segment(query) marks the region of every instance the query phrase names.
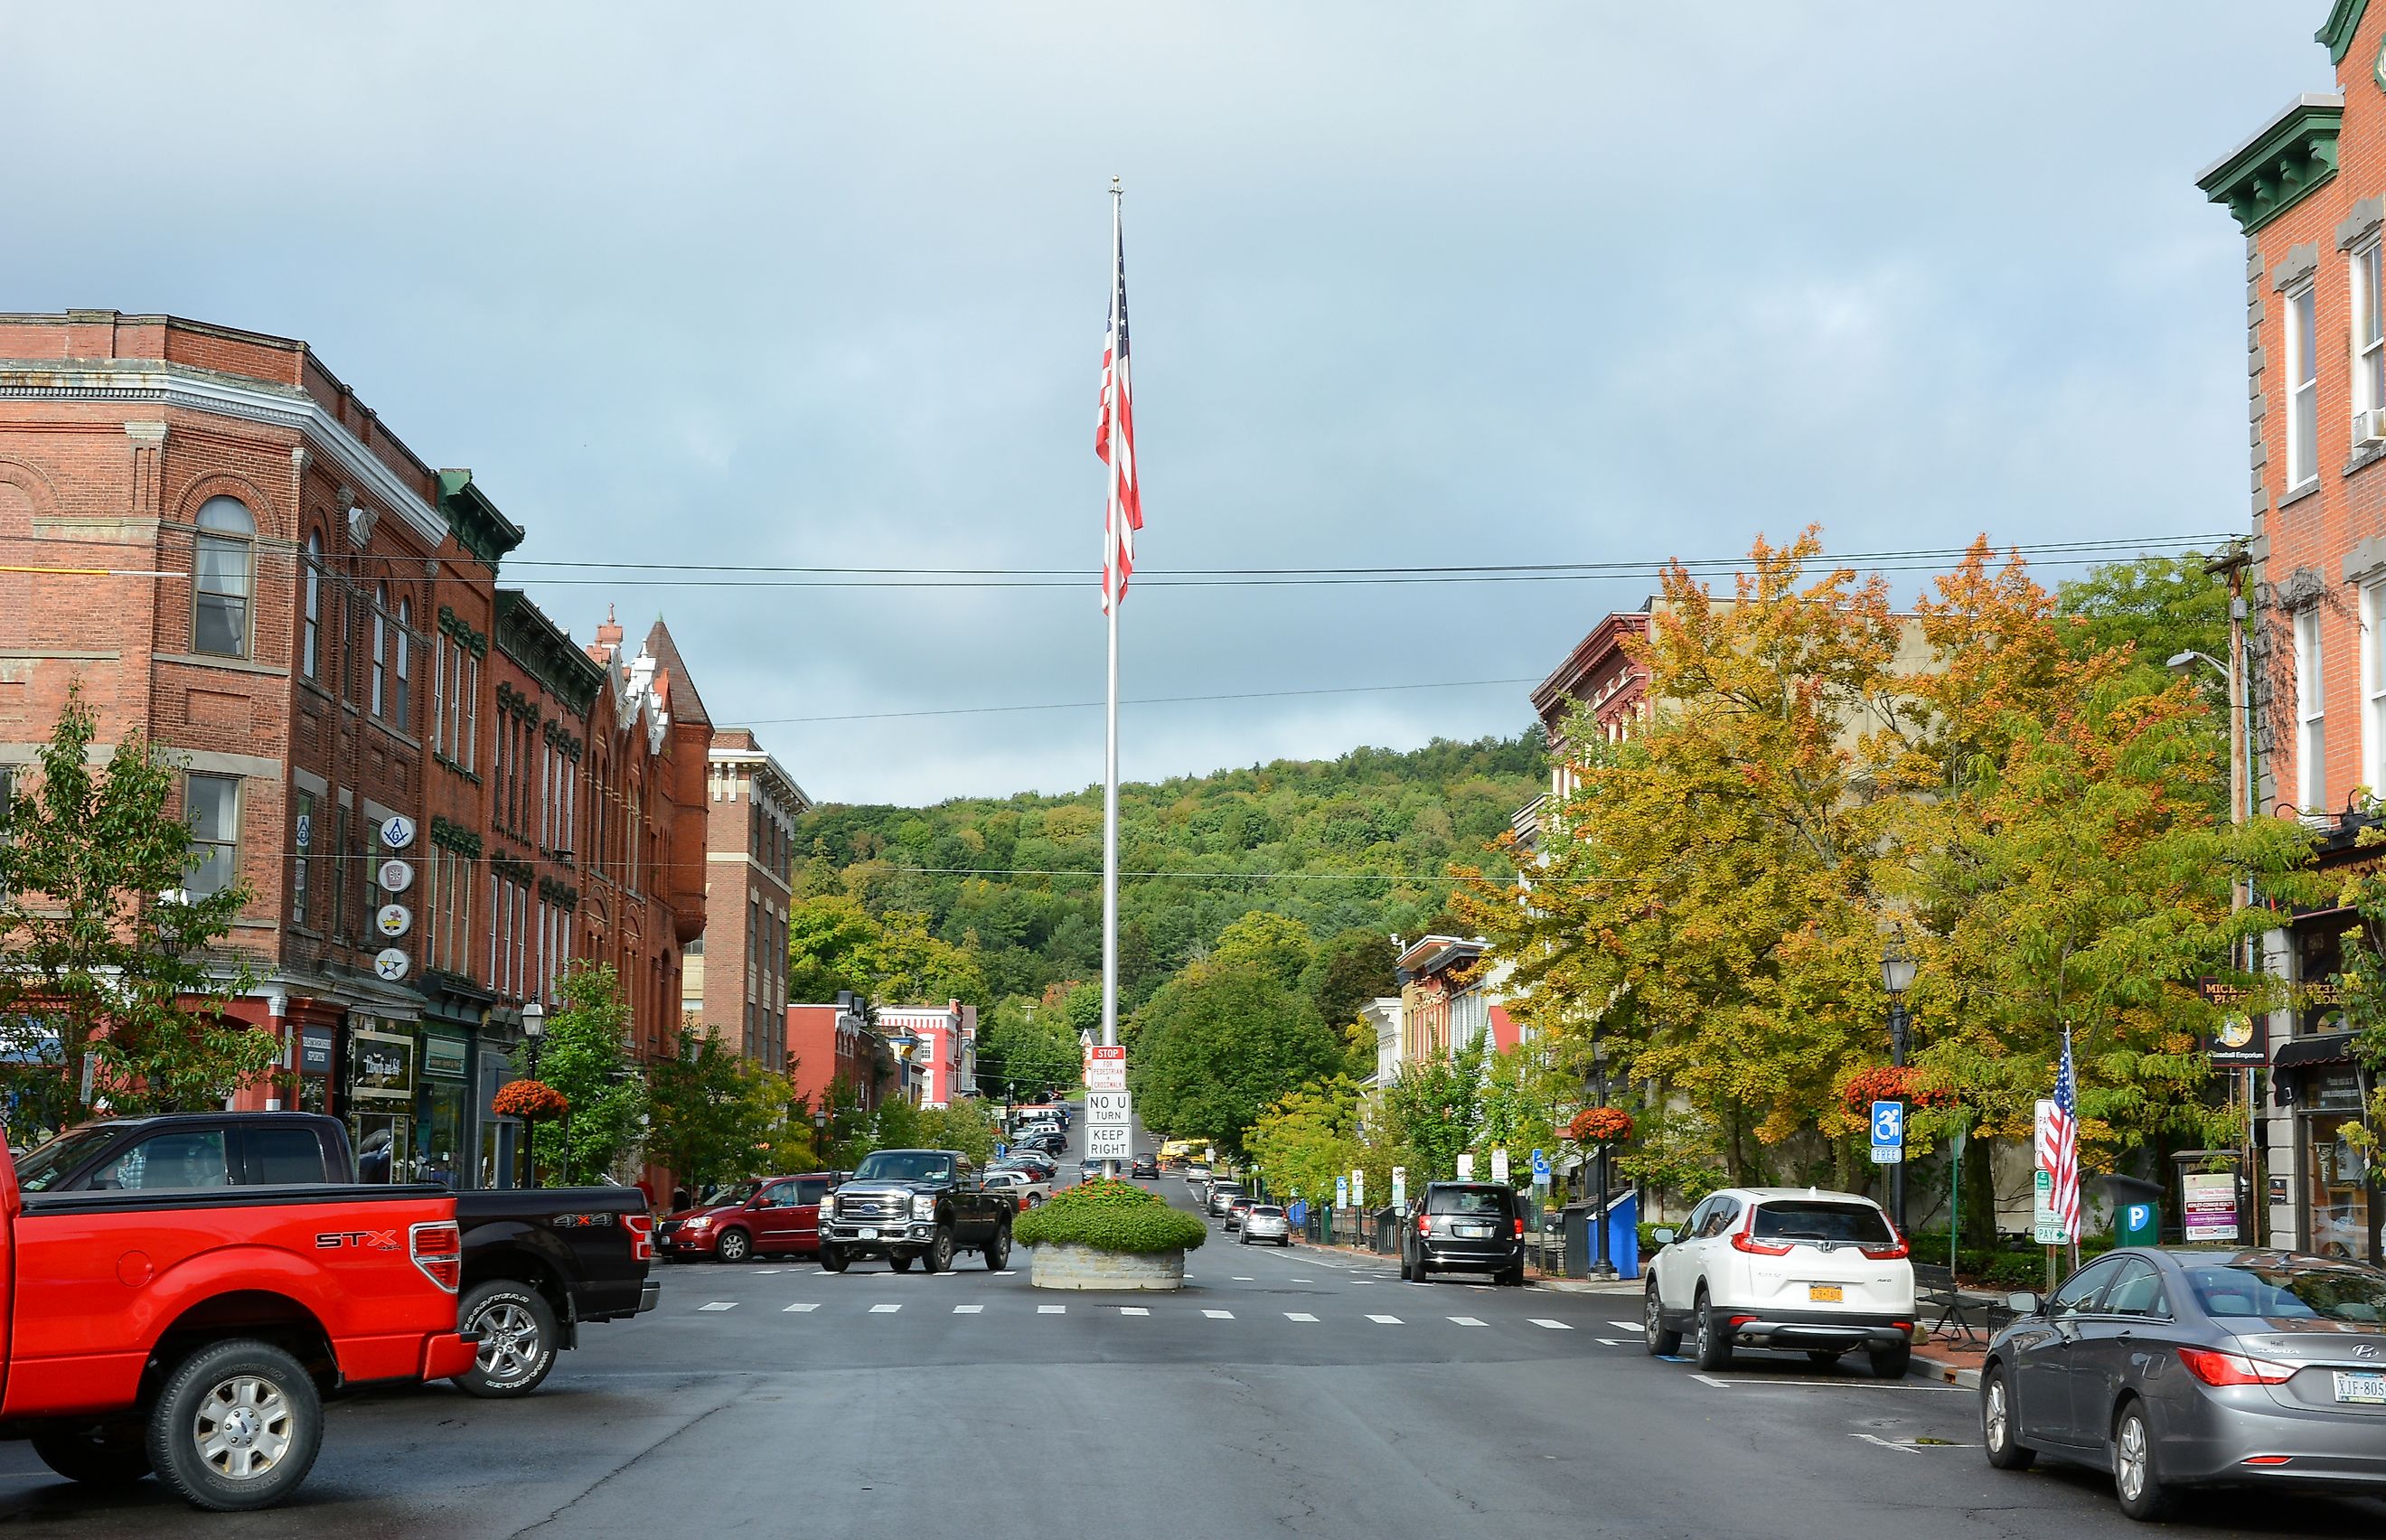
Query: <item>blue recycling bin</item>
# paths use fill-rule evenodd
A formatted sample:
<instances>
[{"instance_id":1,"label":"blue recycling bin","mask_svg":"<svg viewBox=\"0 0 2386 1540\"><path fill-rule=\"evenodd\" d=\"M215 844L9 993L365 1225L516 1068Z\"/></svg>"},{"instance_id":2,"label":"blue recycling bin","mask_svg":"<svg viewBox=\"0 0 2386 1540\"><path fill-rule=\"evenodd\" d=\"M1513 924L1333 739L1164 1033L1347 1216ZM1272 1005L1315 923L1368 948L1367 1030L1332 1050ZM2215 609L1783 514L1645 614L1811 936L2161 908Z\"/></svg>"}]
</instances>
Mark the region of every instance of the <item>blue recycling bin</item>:
<instances>
[{"instance_id":1,"label":"blue recycling bin","mask_svg":"<svg viewBox=\"0 0 2386 1540\"><path fill-rule=\"evenodd\" d=\"M1637 1192L1627 1192L1612 1199L1606 1215L1608 1256L1621 1280L1639 1277Z\"/></svg>"}]
</instances>

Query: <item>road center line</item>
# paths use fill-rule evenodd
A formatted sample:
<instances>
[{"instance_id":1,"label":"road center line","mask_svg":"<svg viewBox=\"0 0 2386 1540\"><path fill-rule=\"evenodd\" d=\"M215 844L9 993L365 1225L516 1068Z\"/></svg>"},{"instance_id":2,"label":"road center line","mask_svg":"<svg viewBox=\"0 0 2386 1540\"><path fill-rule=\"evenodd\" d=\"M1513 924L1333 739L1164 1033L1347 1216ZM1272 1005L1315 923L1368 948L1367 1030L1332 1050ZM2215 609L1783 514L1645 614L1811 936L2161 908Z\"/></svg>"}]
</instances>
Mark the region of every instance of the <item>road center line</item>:
<instances>
[{"instance_id":1,"label":"road center line","mask_svg":"<svg viewBox=\"0 0 2386 1540\"><path fill-rule=\"evenodd\" d=\"M1038 1314L1050 1314L1057 1315L1065 1313L1066 1308L1064 1305L1038 1305L1037 1309Z\"/></svg>"},{"instance_id":2,"label":"road center line","mask_svg":"<svg viewBox=\"0 0 2386 1540\"><path fill-rule=\"evenodd\" d=\"M1574 1329L1568 1324L1555 1320L1541 1318L1530 1318L1533 1324L1547 1329L1565 1331Z\"/></svg>"},{"instance_id":3,"label":"road center line","mask_svg":"<svg viewBox=\"0 0 2386 1540\"><path fill-rule=\"evenodd\" d=\"M1205 1317L1215 1320L1231 1320L1236 1319L1232 1311L1221 1309L1206 1309L1202 1311Z\"/></svg>"},{"instance_id":4,"label":"road center line","mask_svg":"<svg viewBox=\"0 0 2386 1540\"><path fill-rule=\"evenodd\" d=\"M1452 1323L1468 1327L1485 1327L1488 1323L1479 1319L1469 1316L1451 1316L1447 1318Z\"/></svg>"},{"instance_id":5,"label":"road center line","mask_svg":"<svg viewBox=\"0 0 2386 1540\"><path fill-rule=\"evenodd\" d=\"M976 1304L955 1305L952 1313L957 1315L982 1313L984 1306Z\"/></svg>"},{"instance_id":6,"label":"road center line","mask_svg":"<svg viewBox=\"0 0 2386 1540\"><path fill-rule=\"evenodd\" d=\"M1400 1317L1383 1314L1370 1314L1367 1318L1373 1322L1380 1324L1398 1325L1403 1323Z\"/></svg>"},{"instance_id":7,"label":"road center line","mask_svg":"<svg viewBox=\"0 0 2386 1540\"><path fill-rule=\"evenodd\" d=\"M1148 1317L1149 1313L1149 1308L1140 1307L1119 1307L1119 1312L1121 1316L1129 1317Z\"/></svg>"},{"instance_id":8,"label":"road center line","mask_svg":"<svg viewBox=\"0 0 2386 1540\"><path fill-rule=\"evenodd\" d=\"M1313 1314L1303 1312L1284 1312L1287 1320L1293 1321L1312 1323L1316 1322L1318 1318Z\"/></svg>"}]
</instances>

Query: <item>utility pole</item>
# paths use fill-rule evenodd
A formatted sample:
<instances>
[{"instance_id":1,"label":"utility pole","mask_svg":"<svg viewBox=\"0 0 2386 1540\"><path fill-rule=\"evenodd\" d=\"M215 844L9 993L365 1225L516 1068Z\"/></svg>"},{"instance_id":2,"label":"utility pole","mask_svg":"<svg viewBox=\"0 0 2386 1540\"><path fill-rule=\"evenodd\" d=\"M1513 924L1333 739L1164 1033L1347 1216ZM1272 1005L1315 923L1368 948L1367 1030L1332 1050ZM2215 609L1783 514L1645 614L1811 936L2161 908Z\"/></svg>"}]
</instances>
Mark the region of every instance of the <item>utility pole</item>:
<instances>
[{"instance_id":1,"label":"utility pole","mask_svg":"<svg viewBox=\"0 0 2386 1540\"><path fill-rule=\"evenodd\" d=\"M2251 558L2245 541L2240 537L2205 563L2206 573L2226 576L2229 584L2229 651L2230 822L2239 827L2252 820L2255 783L2251 759L2254 741L2245 622L2249 612L2244 583ZM2256 1068L2244 1068L2245 1149L2243 1167L2246 1182L2247 1237L2251 1246L2261 1246L2266 1208L2260 1156ZM2232 915L2251 906L2254 899L2251 876L2231 885ZM2259 941L2249 937L2244 943L2243 968L2248 976L2260 971Z\"/></svg>"}]
</instances>

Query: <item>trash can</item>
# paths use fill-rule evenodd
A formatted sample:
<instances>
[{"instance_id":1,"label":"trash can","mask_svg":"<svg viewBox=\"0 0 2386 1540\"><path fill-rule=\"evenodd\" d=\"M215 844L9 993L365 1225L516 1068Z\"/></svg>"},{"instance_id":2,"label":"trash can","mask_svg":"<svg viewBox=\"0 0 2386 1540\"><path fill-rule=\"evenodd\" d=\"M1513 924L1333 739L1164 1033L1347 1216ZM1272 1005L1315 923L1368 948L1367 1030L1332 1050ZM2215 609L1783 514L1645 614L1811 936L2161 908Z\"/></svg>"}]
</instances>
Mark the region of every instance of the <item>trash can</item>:
<instances>
[{"instance_id":1,"label":"trash can","mask_svg":"<svg viewBox=\"0 0 2386 1540\"><path fill-rule=\"evenodd\" d=\"M1588 1277L1590 1267L1591 1245L1589 1227L1595 1205L1583 1201L1566 1203L1562 1211L1565 1276L1576 1279Z\"/></svg>"}]
</instances>

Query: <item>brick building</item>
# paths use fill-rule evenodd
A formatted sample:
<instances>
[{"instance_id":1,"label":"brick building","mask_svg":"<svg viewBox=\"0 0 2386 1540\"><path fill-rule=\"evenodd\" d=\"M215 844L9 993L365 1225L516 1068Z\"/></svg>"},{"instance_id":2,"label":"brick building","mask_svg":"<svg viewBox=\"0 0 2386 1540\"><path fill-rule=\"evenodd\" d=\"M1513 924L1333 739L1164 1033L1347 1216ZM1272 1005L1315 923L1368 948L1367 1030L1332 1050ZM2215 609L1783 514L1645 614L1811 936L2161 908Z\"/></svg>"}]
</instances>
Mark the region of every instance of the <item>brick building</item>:
<instances>
[{"instance_id":1,"label":"brick building","mask_svg":"<svg viewBox=\"0 0 2386 1540\"><path fill-rule=\"evenodd\" d=\"M746 1058L773 1070L788 1070L798 1053L787 1036L794 1008L787 1000L788 930L793 895L793 822L811 803L796 781L747 728L712 729L707 759L706 928L689 959L683 1006L712 1035ZM828 1083L816 1065L804 1079Z\"/></svg>"},{"instance_id":2,"label":"brick building","mask_svg":"<svg viewBox=\"0 0 2386 1540\"><path fill-rule=\"evenodd\" d=\"M2233 217L2244 237L2250 519L2246 650L2254 810L2303 819L2319 833L2319 865L2340 870L2378 858L2356 847L2360 830L2372 822L2359 792L2386 786L2386 6L2337 0L2317 35L2333 68L2332 89L2301 94L2203 173L2198 185ZM2270 941L2268 965L2307 987L2308 1004L2272 1016L2262 1169L2267 1179L2263 1237L2279 1245L2378 1258L2380 1217L2358 1138L2362 1096L2344 1021L2332 998L2349 911L2300 912Z\"/></svg>"},{"instance_id":3,"label":"brick building","mask_svg":"<svg viewBox=\"0 0 2386 1540\"><path fill-rule=\"evenodd\" d=\"M876 1108L892 1057L885 1049L885 1039L873 1030L859 999L847 991L835 1002L787 1005L785 1008L785 1039L789 1074L797 1094L815 1111L823 1107L831 1085L842 1082L864 1110Z\"/></svg>"},{"instance_id":4,"label":"brick building","mask_svg":"<svg viewBox=\"0 0 2386 1540\"><path fill-rule=\"evenodd\" d=\"M953 1001L940 1007L879 1007L875 1013L878 1031L889 1039L909 1040L910 1051L898 1067L898 1092L920 1108L948 1108L956 1097L977 1095L975 1058L976 1007Z\"/></svg>"},{"instance_id":5,"label":"brick building","mask_svg":"<svg viewBox=\"0 0 2386 1540\"><path fill-rule=\"evenodd\" d=\"M1542 725L1551 761L1551 790L1519 810L1511 820L1520 849L1528 853L1538 848L1545 822L1576 785L1575 764L1569 755L1568 735L1576 710L1587 706L1602 734L1611 742L1620 740L1647 709L1648 668L1626 652L1627 640L1646 639L1654 600L1639 611L1614 613L1603 619L1531 693L1530 701Z\"/></svg>"}]
</instances>

